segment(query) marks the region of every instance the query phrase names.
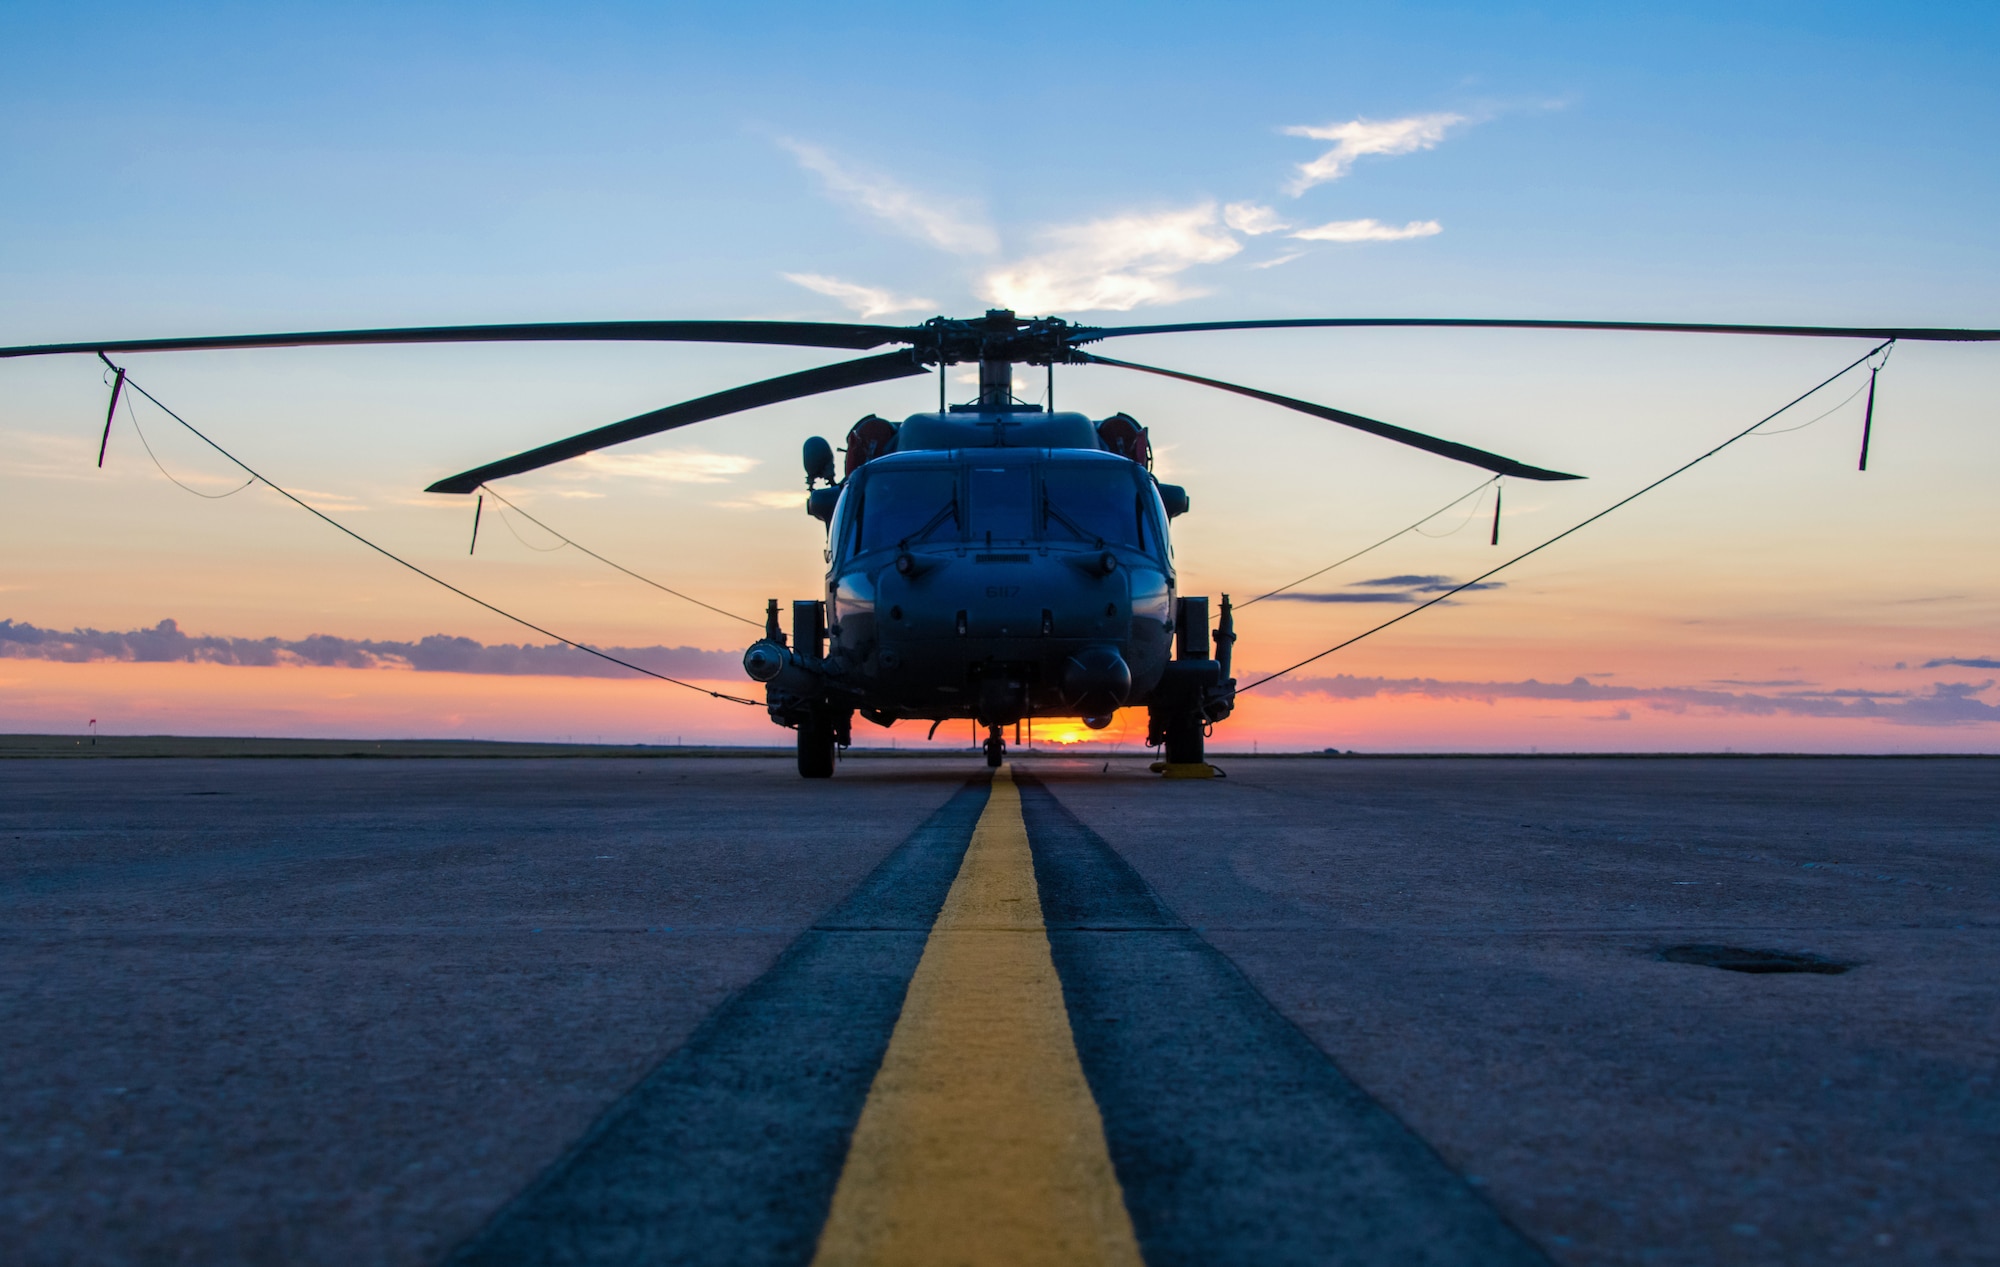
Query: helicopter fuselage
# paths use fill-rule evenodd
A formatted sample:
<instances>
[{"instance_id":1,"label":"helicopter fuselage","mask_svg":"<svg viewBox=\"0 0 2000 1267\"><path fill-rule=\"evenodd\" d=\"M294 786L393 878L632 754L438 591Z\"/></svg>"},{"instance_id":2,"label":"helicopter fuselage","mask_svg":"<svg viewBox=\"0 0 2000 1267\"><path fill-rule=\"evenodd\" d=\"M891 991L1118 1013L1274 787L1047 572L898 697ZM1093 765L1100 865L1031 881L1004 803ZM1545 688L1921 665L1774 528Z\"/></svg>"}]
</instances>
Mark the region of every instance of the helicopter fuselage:
<instances>
[{"instance_id":1,"label":"helicopter fuselage","mask_svg":"<svg viewBox=\"0 0 2000 1267\"><path fill-rule=\"evenodd\" d=\"M1107 718L1117 707L1145 702L1163 672L1171 651L1174 578L1164 508L1151 476L1131 460L1092 449L1013 446L896 453L871 462L846 483L829 531L828 662L870 720L969 718L1004 726L1029 715Z\"/></svg>"},{"instance_id":2,"label":"helicopter fuselage","mask_svg":"<svg viewBox=\"0 0 2000 1267\"><path fill-rule=\"evenodd\" d=\"M903 720L971 719L991 729L1034 717L1075 717L1102 728L1119 708L1152 704L1175 660L1176 578L1168 520L1188 503L1183 489L1158 483L1146 466L1142 432L1124 418L1140 459L1117 451L1115 425L1033 407L981 405L913 416L898 424L866 419L850 437L848 478L813 492L810 509L828 523L825 602L795 605L791 639L777 631L775 603L766 638L745 655L750 675L765 682L773 720L804 728L831 712L843 743L848 711L884 727ZM857 455L856 446L871 422L886 453Z\"/></svg>"}]
</instances>

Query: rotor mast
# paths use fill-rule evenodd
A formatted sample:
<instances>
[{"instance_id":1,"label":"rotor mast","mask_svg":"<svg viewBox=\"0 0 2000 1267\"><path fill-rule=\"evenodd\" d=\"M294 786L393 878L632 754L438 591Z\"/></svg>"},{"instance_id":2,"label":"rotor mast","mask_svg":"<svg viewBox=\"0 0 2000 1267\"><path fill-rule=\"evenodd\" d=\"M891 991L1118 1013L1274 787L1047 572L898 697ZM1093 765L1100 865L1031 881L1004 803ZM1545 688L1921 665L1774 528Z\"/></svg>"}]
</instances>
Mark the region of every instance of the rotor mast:
<instances>
[{"instance_id":1,"label":"rotor mast","mask_svg":"<svg viewBox=\"0 0 2000 1267\"><path fill-rule=\"evenodd\" d=\"M1013 404L1012 388L1013 368L1011 361L981 360L979 364L979 385L978 408L1003 411Z\"/></svg>"},{"instance_id":2,"label":"rotor mast","mask_svg":"<svg viewBox=\"0 0 2000 1267\"><path fill-rule=\"evenodd\" d=\"M1006 346L1021 324L1013 311L1005 309L989 309L984 322L989 336L997 336L984 343L979 364L979 387L978 408L1004 411L1012 406L1014 399L1012 390L1015 355L1009 355L1014 349Z\"/></svg>"}]
</instances>

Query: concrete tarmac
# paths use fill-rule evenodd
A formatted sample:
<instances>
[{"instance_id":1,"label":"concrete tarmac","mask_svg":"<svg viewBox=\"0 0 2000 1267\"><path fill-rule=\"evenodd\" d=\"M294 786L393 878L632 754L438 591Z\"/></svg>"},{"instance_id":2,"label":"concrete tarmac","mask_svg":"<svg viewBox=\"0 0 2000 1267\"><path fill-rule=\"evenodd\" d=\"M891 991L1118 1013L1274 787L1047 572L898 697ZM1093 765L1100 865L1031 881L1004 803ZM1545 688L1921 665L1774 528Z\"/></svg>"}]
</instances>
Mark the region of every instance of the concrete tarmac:
<instances>
[{"instance_id":1,"label":"concrete tarmac","mask_svg":"<svg viewBox=\"0 0 2000 1267\"><path fill-rule=\"evenodd\" d=\"M1239 760L1219 782L1160 782L1137 762L1023 757L1023 807L1072 1026L1148 1261L2000 1262L2000 763L1976 760ZM851 761L830 783L799 781L785 759L13 761L0 767L0 1258L23 1263L554 1261L541 1228L590 1218L642 1160L671 1199L706 1184L708 1218L759 1173L792 1197L740 1224L770 1261L801 1261L900 995L983 794L976 758ZM687 1131L741 1135L721 1165L687 1166L698 1139L643 1160L633 1124L669 1122ZM1738 972L1705 965L1706 947L1796 955L1822 972ZM686 1092L726 1057L738 1100L690 1116Z\"/></svg>"}]
</instances>

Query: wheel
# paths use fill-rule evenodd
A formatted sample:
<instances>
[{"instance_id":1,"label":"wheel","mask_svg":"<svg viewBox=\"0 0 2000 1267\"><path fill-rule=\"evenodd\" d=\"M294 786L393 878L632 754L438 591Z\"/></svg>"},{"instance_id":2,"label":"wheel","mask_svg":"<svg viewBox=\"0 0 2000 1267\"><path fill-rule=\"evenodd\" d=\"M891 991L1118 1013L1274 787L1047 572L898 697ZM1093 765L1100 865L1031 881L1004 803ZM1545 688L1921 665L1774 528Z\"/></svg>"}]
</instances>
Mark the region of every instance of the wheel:
<instances>
[{"instance_id":1,"label":"wheel","mask_svg":"<svg viewBox=\"0 0 2000 1267\"><path fill-rule=\"evenodd\" d=\"M1005 755L1005 741L998 726L989 727L989 734L984 743L984 752L986 763L990 768L997 768L1003 763Z\"/></svg>"},{"instance_id":2,"label":"wheel","mask_svg":"<svg viewBox=\"0 0 2000 1267\"><path fill-rule=\"evenodd\" d=\"M797 731L797 758L799 775L805 778L831 778L834 772L835 760L835 739L831 725L819 719L815 718L800 725Z\"/></svg>"}]
</instances>

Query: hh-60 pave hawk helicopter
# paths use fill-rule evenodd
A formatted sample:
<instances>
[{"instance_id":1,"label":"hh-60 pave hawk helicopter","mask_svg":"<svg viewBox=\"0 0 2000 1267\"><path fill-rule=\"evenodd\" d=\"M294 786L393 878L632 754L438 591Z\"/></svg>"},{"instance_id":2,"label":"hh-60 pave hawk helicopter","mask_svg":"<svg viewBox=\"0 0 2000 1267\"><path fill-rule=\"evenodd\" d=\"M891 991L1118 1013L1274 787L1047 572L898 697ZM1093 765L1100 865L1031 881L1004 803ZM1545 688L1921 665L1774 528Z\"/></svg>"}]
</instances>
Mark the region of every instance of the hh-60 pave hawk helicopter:
<instances>
[{"instance_id":1,"label":"hh-60 pave hawk helicopter","mask_svg":"<svg viewBox=\"0 0 2000 1267\"><path fill-rule=\"evenodd\" d=\"M1393 327L1611 330L1992 342L2000 331L1546 320L1395 318L1275 319L1098 328L994 309L974 320L936 318L916 326L764 321L642 321L434 327L76 343L0 349L0 356L438 342L583 341L718 342L866 350L895 343L900 349L757 382L613 423L437 481L426 491L457 494L615 444L787 400L939 370L940 409L894 422L869 414L849 430L843 471L824 438L806 441L807 511L828 526L826 596L792 602L789 638L771 599L763 637L744 653L745 672L764 685L770 718L796 731L799 773L828 778L857 711L870 722L972 720L986 729L985 760L997 767L1005 754L1004 727L1037 717L1076 717L1101 730L1121 707L1148 709L1148 745L1164 746L1165 773L1206 774L1204 734L1234 709L1233 623L1226 595L1212 631L1207 599L1178 594L1168 522L1190 508L1186 491L1153 478L1148 431L1123 412L1101 420L1015 400L1013 366L1104 365L1154 374L1262 400L1494 472L1538 481L1580 478L1325 406L1222 381L1097 355L1081 346L1117 336L1229 330L1326 327ZM968 404L946 405L943 368L966 361L979 364L979 396Z\"/></svg>"}]
</instances>

